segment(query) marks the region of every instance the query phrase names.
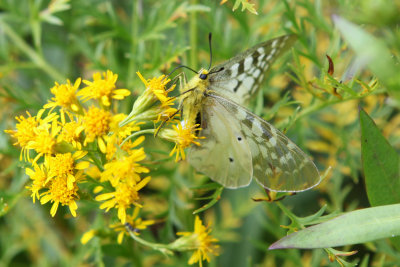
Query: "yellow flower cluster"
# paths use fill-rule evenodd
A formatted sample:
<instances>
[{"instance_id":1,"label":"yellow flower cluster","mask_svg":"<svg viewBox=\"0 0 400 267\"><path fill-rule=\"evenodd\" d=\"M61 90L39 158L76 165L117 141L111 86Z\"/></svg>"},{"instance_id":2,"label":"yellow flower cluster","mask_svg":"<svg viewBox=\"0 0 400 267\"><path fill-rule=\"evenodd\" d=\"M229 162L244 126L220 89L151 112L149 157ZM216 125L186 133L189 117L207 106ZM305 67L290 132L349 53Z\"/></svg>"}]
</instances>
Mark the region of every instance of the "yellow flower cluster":
<instances>
[{"instance_id":1,"label":"yellow flower cluster","mask_svg":"<svg viewBox=\"0 0 400 267\"><path fill-rule=\"evenodd\" d=\"M78 206L76 202L79 198L80 183L87 181L85 171L92 167L98 168L99 172L104 170L103 163L97 160L101 155L107 153L107 147L117 146L128 133L141 129L133 122L119 130L118 124L125 116L118 114L113 114L110 107L112 99L120 100L129 95L129 89L117 89L115 84L118 76L109 71L102 75L96 72L93 76L94 82L83 80L87 86L81 89L81 78L77 79L73 84L68 80L66 84L56 83L50 90L54 96L34 117L29 112L26 116L20 116L16 118L18 122L15 129L6 131L18 141L14 144L21 147L21 159L26 161L32 166L25 169L32 182L26 187L30 190L33 201L38 199L42 205L48 202L53 203L50 213L54 217L60 204L68 206L72 215L75 217ZM134 149L124 152L135 156L139 150ZM93 101L85 107L84 103L89 100ZM109 159L117 156L108 155ZM118 151L114 149L114 155ZM136 178L135 183L140 181Z\"/></svg>"},{"instance_id":2,"label":"yellow flower cluster","mask_svg":"<svg viewBox=\"0 0 400 267\"><path fill-rule=\"evenodd\" d=\"M151 170L143 165L147 156L142 146L145 139L144 134L150 133L175 144L170 156L176 153L175 160L185 159L184 149L192 144L200 145L196 140L197 125L191 127L185 122L176 121L179 111L174 107L176 98L167 95L175 88L175 84L166 89L170 81L165 75L147 80L141 74L137 73L147 89L135 100L130 115L116 113L118 101L130 95L129 89L117 89L116 83L119 76L109 71L102 73L94 73L92 81L79 79L72 83L68 80L66 84L56 83L50 90L53 96L34 117L28 111L26 116L16 117L17 123L15 129L5 131L17 140L14 144L21 148L20 160L27 162L26 174L30 177L30 184L26 187L30 190L33 202L39 200L42 205L51 202L52 206L50 212L51 216L55 216L59 206L68 206L71 214L76 218L80 196L84 193L86 199L92 192L96 201L102 202L99 207L107 212L114 209L119 221L109 226L118 232L118 243L122 242L124 235L130 234L125 226L129 225L135 229L142 230L156 221L152 220L141 220L139 213L144 204L140 191L150 182L151 177L147 175ZM213 243L217 241L209 236L209 230L201 224L200 218L196 217L195 231L192 235L185 233L176 241L188 239L190 243L180 242L176 250L196 250L189 263L200 262L209 259L209 252L216 254ZM98 233L94 229L87 232L82 238L81 242L86 243Z\"/></svg>"}]
</instances>

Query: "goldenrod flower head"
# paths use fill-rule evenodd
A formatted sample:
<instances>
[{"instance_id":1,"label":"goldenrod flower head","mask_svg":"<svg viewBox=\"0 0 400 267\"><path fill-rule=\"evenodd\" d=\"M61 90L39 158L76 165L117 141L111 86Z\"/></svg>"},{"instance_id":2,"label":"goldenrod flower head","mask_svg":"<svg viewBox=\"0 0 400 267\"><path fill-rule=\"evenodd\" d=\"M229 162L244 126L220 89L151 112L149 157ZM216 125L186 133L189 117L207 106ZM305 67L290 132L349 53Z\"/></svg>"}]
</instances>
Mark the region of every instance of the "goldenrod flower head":
<instances>
[{"instance_id":1,"label":"goldenrod flower head","mask_svg":"<svg viewBox=\"0 0 400 267\"><path fill-rule=\"evenodd\" d=\"M115 155L117 148L122 148L123 150L128 151L126 144L129 143L124 141L126 137L130 135L134 132L140 131L139 125L144 123L137 123L133 121L121 127L120 128L119 123L127 116L124 114L117 114L112 117L110 124L110 128L109 132L112 133L104 136L104 140L106 144L106 150L105 152L107 160L112 160ZM121 144L124 142L124 145L121 147Z\"/></svg>"},{"instance_id":2,"label":"goldenrod flower head","mask_svg":"<svg viewBox=\"0 0 400 267\"><path fill-rule=\"evenodd\" d=\"M49 157L46 159L48 162L48 177L46 183L55 177L67 177L67 184L69 189L73 189L73 184L75 181L74 171L84 170L89 167L90 163L87 161L82 161L76 164L76 161L84 157L88 153L83 151L78 151L73 154L69 153L60 154L59 153L54 156Z\"/></svg>"},{"instance_id":3,"label":"goldenrod flower head","mask_svg":"<svg viewBox=\"0 0 400 267\"><path fill-rule=\"evenodd\" d=\"M114 187L122 181L132 184L136 184L140 179L139 173L148 173L149 169L140 165L138 162L144 160L146 156L143 148L142 148L129 151L129 154L125 156L126 152L122 151L120 153L124 155L119 155L112 161L104 165L104 170L101 175L101 181L109 181ZM141 137L137 144L143 141L145 137Z\"/></svg>"},{"instance_id":4,"label":"goldenrod flower head","mask_svg":"<svg viewBox=\"0 0 400 267\"><path fill-rule=\"evenodd\" d=\"M80 107L79 101L78 101L76 93L81 83L81 78L78 78L72 86L70 80L67 80L67 84L60 84L55 81L55 86L50 89L54 97L43 107L45 108L49 108L53 109L58 106L62 108L76 112L78 112Z\"/></svg>"},{"instance_id":5,"label":"goldenrod flower head","mask_svg":"<svg viewBox=\"0 0 400 267\"><path fill-rule=\"evenodd\" d=\"M20 158L21 161L23 157L25 160L29 159L29 154L27 153L30 148L31 150L32 142L36 141L38 134L37 128L42 124L47 124L56 119L57 119L56 114L52 113L48 114L45 118L41 118L45 110L41 109L36 116L32 117L30 113L26 112L28 116L26 118L23 116L15 117L18 122L16 125L16 130L5 130L5 132L9 134L18 141L13 144L18 145L22 148Z\"/></svg>"},{"instance_id":6,"label":"goldenrod flower head","mask_svg":"<svg viewBox=\"0 0 400 267\"><path fill-rule=\"evenodd\" d=\"M184 149L188 147L193 144L200 146L200 143L196 139L203 139L203 137L196 136L196 132L202 129L198 128L199 124L191 125L186 121L180 121L177 125L173 125L173 129L162 129L159 134L160 137L165 139L169 141L175 142L175 145L173 149L170 153L171 157L175 152L176 154L175 162L177 162L180 158L185 159Z\"/></svg>"},{"instance_id":7,"label":"goldenrod flower head","mask_svg":"<svg viewBox=\"0 0 400 267\"><path fill-rule=\"evenodd\" d=\"M146 88L146 92L153 95L162 103L168 102L167 101L171 98L167 96L169 92L173 90L175 87L175 85L171 86L168 90L166 90L166 86L170 81L169 77L166 80L165 75L162 75L156 78L148 79L147 80L142 76L140 72L137 72L137 74L144 84L145 84Z\"/></svg>"},{"instance_id":8,"label":"goldenrod flower head","mask_svg":"<svg viewBox=\"0 0 400 267\"><path fill-rule=\"evenodd\" d=\"M183 236L181 240L174 241L181 246L181 250L194 250L192 255L188 262L189 266L199 261L199 265L202 266L202 261L207 260L207 262L210 262L210 255L213 254L217 256L219 255L219 245L215 244L218 240L210 235L211 230L208 226L204 226L198 215L195 218L194 232L180 232L176 234Z\"/></svg>"},{"instance_id":9,"label":"goldenrod flower head","mask_svg":"<svg viewBox=\"0 0 400 267\"><path fill-rule=\"evenodd\" d=\"M134 120L155 120L160 117L160 113L165 113L166 108L171 114L177 109L171 112L171 106L175 98L167 97L168 93L172 91L175 87L175 85L171 86L167 91L166 86L170 80L165 78L165 75L161 75L159 78L145 79L138 71L137 74L142 81L146 87L145 91L137 98L134 104L131 112L120 124L121 127L126 124ZM162 106L157 106L153 108L153 104L159 100Z\"/></svg>"},{"instance_id":10,"label":"goldenrod flower head","mask_svg":"<svg viewBox=\"0 0 400 267\"><path fill-rule=\"evenodd\" d=\"M162 103L161 104L158 108L158 112L157 110L158 116L156 120L155 119L155 123L156 123L162 120L163 121L168 120L168 122L175 122L177 121L173 120L175 116L178 116L178 109L171 107L176 104L174 102L175 98L169 98L166 102Z\"/></svg>"},{"instance_id":11,"label":"goldenrod flower head","mask_svg":"<svg viewBox=\"0 0 400 267\"><path fill-rule=\"evenodd\" d=\"M121 139L117 136L118 134L114 134L105 138L106 142L106 157L108 161L110 161L115 158L119 158L120 159L132 153L133 148L134 148L140 144L145 140L145 136L141 136L134 141L130 140L126 140L122 137L126 135L124 133L120 134Z\"/></svg>"},{"instance_id":12,"label":"goldenrod flower head","mask_svg":"<svg viewBox=\"0 0 400 267\"><path fill-rule=\"evenodd\" d=\"M128 116L124 114L117 114L112 117L112 120L110 124L110 131L112 131L114 136L115 135L121 140L125 139L127 136L131 135L132 132L135 132L140 130L140 125L144 124L144 122L140 122L132 121L125 125L121 127L120 128L119 123L124 120Z\"/></svg>"},{"instance_id":13,"label":"goldenrod flower head","mask_svg":"<svg viewBox=\"0 0 400 267\"><path fill-rule=\"evenodd\" d=\"M88 143L92 142L97 139L100 150L104 153L106 152L106 148L103 137L108 134L110 128L110 124L112 117L110 112L93 106L92 105L85 114L83 118L83 124L86 137L84 144L85 145Z\"/></svg>"},{"instance_id":14,"label":"goldenrod flower head","mask_svg":"<svg viewBox=\"0 0 400 267\"><path fill-rule=\"evenodd\" d=\"M82 172L77 172L74 176L75 183L74 181L72 188L68 186L68 179L71 179L65 175L63 176L58 176L51 180L50 186L48 187L48 191L41 194L41 198L40 200L42 205L50 201L53 203L52 207L50 211L51 216L54 217L57 211L59 204L63 205L68 205L71 213L75 218L76 216L77 205L75 201L79 198L77 193L78 189L77 182L83 178Z\"/></svg>"},{"instance_id":15,"label":"goldenrod flower head","mask_svg":"<svg viewBox=\"0 0 400 267\"><path fill-rule=\"evenodd\" d=\"M126 223L118 223L110 225L111 226L109 227L114 229L114 231L119 232L117 239L119 244L122 244L124 236L129 234L129 233L126 228L125 224L128 223L133 229L142 230L146 229L148 226L153 224L156 222L153 220L142 220L142 218L138 218L139 213L140 209L139 207L135 207L132 215L127 215L126 218ZM134 232L134 234L139 235L139 232Z\"/></svg>"},{"instance_id":16,"label":"goldenrod flower head","mask_svg":"<svg viewBox=\"0 0 400 267\"><path fill-rule=\"evenodd\" d=\"M58 143L61 143L63 141L72 145L75 149L80 150L82 149L82 146L80 138L81 134L84 129L83 125L79 122L72 121L64 124L63 123L61 131L59 134L57 140Z\"/></svg>"},{"instance_id":17,"label":"goldenrod flower head","mask_svg":"<svg viewBox=\"0 0 400 267\"><path fill-rule=\"evenodd\" d=\"M34 129L35 135L34 139L29 142L26 147L27 149L31 149L35 150L38 154L34 159L33 162L36 162L41 156L54 154L55 150L55 146L57 143L57 135L61 128L58 124L56 119L50 123L44 123L35 128Z\"/></svg>"},{"instance_id":18,"label":"goldenrod flower head","mask_svg":"<svg viewBox=\"0 0 400 267\"><path fill-rule=\"evenodd\" d=\"M130 208L133 204L135 206L142 207L138 201L139 197L138 191L146 185L150 181L151 177L146 177L138 183L134 184L123 181L119 182L119 184L115 186L115 191L110 193L105 193L100 195L96 197L97 202L98 201L108 200L102 204L101 203L100 209L106 209L107 212L114 207L118 209L118 217L122 223L126 223L126 209Z\"/></svg>"},{"instance_id":19,"label":"goldenrod flower head","mask_svg":"<svg viewBox=\"0 0 400 267\"><path fill-rule=\"evenodd\" d=\"M17 139L17 142L13 145L18 145L22 148L26 147L26 145L36 137L36 134L34 130L38 125L39 123L36 116L32 117L30 113L26 112L28 116L26 118L23 116L15 117L18 122L16 125L16 130L6 130L5 132L9 133L13 138Z\"/></svg>"},{"instance_id":20,"label":"goldenrod flower head","mask_svg":"<svg viewBox=\"0 0 400 267\"><path fill-rule=\"evenodd\" d=\"M112 74L114 73L107 69L107 73L103 73L104 80L102 77L101 73L93 73L93 82L86 80L82 82L88 86L78 92L78 96L82 96L82 100L85 102L90 99L94 99L99 100L100 104L107 107L111 105L111 99L121 100L126 97L130 95L130 91L126 89L117 89L115 84L118 78L118 74Z\"/></svg>"},{"instance_id":21,"label":"goldenrod flower head","mask_svg":"<svg viewBox=\"0 0 400 267\"><path fill-rule=\"evenodd\" d=\"M30 178L32 180L32 184L31 185L26 187L27 188L32 192L31 196L34 204L35 202L35 198L40 199L39 190L45 188L45 185L48 177L47 172L44 165L43 164L39 165L35 163L33 165L33 170L30 168L26 168L26 173Z\"/></svg>"}]
</instances>

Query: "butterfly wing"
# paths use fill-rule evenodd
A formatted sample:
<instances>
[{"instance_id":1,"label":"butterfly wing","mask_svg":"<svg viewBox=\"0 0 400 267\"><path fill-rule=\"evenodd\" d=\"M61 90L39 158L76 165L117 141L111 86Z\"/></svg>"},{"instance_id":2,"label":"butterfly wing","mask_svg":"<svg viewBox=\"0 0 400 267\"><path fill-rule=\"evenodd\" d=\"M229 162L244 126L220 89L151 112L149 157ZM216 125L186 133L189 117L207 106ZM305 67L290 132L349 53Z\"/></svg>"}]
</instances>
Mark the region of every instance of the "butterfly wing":
<instances>
[{"instance_id":1,"label":"butterfly wing","mask_svg":"<svg viewBox=\"0 0 400 267\"><path fill-rule=\"evenodd\" d=\"M307 155L302 150L283 134L266 121L237 104L216 94L209 94L208 98L215 99L210 103L214 103L219 108L212 112L218 112L223 110L226 120L225 125L234 125L236 131L244 135L245 142L246 146L241 146L235 135L228 135L224 138L230 138L223 141L225 147L240 147L239 151L245 156L240 157L239 160L245 160L249 153L243 154L245 149L249 148L251 156L252 172L254 178L264 187L274 191L287 192L296 192L306 190L316 185L320 182L320 176L315 165ZM218 134L223 129L216 130L212 129L210 138ZM219 122L215 121L209 125L209 128L216 127ZM214 160L223 160L221 153L218 154L221 156ZM206 150L211 150L207 146ZM233 172L229 170L226 172ZM233 166L233 164L227 166Z\"/></svg>"},{"instance_id":2,"label":"butterfly wing","mask_svg":"<svg viewBox=\"0 0 400 267\"><path fill-rule=\"evenodd\" d=\"M236 188L246 186L250 183L253 174L250 149L248 145L243 131L238 120L234 116L226 106L222 105L215 99L210 97L205 97L201 112L202 120L201 127L202 129L200 135L206 138L199 140L201 146L192 145L189 149L188 154L188 161L194 168L208 176L213 180L228 188Z\"/></svg>"},{"instance_id":3,"label":"butterfly wing","mask_svg":"<svg viewBox=\"0 0 400 267\"><path fill-rule=\"evenodd\" d=\"M275 59L290 47L291 47L296 39L296 35L285 35L259 44L247 50L225 62L214 67L210 70L209 81L210 89L216 91L221 95L241 105L247 102L250 98L259 88L264 79L266 73Z\"/></svg>"}]
</instances>

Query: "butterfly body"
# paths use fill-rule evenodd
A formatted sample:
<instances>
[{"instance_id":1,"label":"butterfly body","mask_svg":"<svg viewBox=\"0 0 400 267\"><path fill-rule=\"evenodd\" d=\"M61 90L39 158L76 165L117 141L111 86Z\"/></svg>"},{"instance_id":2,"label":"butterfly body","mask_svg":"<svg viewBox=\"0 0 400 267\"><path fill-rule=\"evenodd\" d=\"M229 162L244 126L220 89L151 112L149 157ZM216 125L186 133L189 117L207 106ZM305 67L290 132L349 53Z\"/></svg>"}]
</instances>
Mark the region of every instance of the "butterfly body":
<instances>
[{"instance_id":1,"label":"butterfly body","mask_svg":"<svg viewBox=\"0 0 400 267\"><path fill-rule=\"evenodd\" d=\"M182 108L182 117L192 125L194 125L196 119L198 115L201 111L202 106L209 87L209 82L207 77L208 71L201 69L198 73L206 75L206 79L200 78L200 75L197 75L193 78L181 88L181 96L180 105Z\"/></svg>"},{"instance_id":2,"label":"butterfly body","mask_svg":"<svg viewBox=\"0 0 400 267\"><path fill-rule=\"evenodd\" d=\"M237 188L247 186L253 178L264 187L274 191L291 192L303 191L312 187L319 183L320 179L317 168L305 153L277 129L267 122L242 106L259 88L271 63L295 41L295 36L286 35L260 44L215 67L208 71L203 69L181 88L180 106L182 110L182 117L185 122L192 126L200 122L201 131L197 134L205 138L199 140L200 146L191 146L188 155L189 162L196 169L227 188Z\"/></svg>"}]
</instances>

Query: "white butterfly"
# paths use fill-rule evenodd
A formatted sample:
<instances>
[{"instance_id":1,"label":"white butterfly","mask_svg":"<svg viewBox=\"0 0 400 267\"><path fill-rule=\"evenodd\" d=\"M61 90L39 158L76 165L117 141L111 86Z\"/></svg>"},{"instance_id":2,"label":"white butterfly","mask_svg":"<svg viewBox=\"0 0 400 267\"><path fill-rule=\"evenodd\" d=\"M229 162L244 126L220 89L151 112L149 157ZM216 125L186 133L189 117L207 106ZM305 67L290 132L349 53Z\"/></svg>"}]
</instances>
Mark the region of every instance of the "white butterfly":
<instances>
[{"instance_id":1,"label":"white butterfly","mask_svg":"<svg viewBox=\"0 0 400 267\"><path fill-rule=\"evenodd\" d=\"M191 124L200 123L202 129L199 135L206 138L200 140L200 146L191 145L188 154L188 160L195 169L228 188L237 188L249 185L253 177L264 187L273 191L290 192L304 191L320 183L320 176L316 167L307 155L283 134L266 121L241 106L258 90L266 72L273 61L293 44L296 39L295 35L286 35L259 44L208 71L203 69L181 88L181 95L180 104L183 119Z\"/></svg>"}]
</instances>

